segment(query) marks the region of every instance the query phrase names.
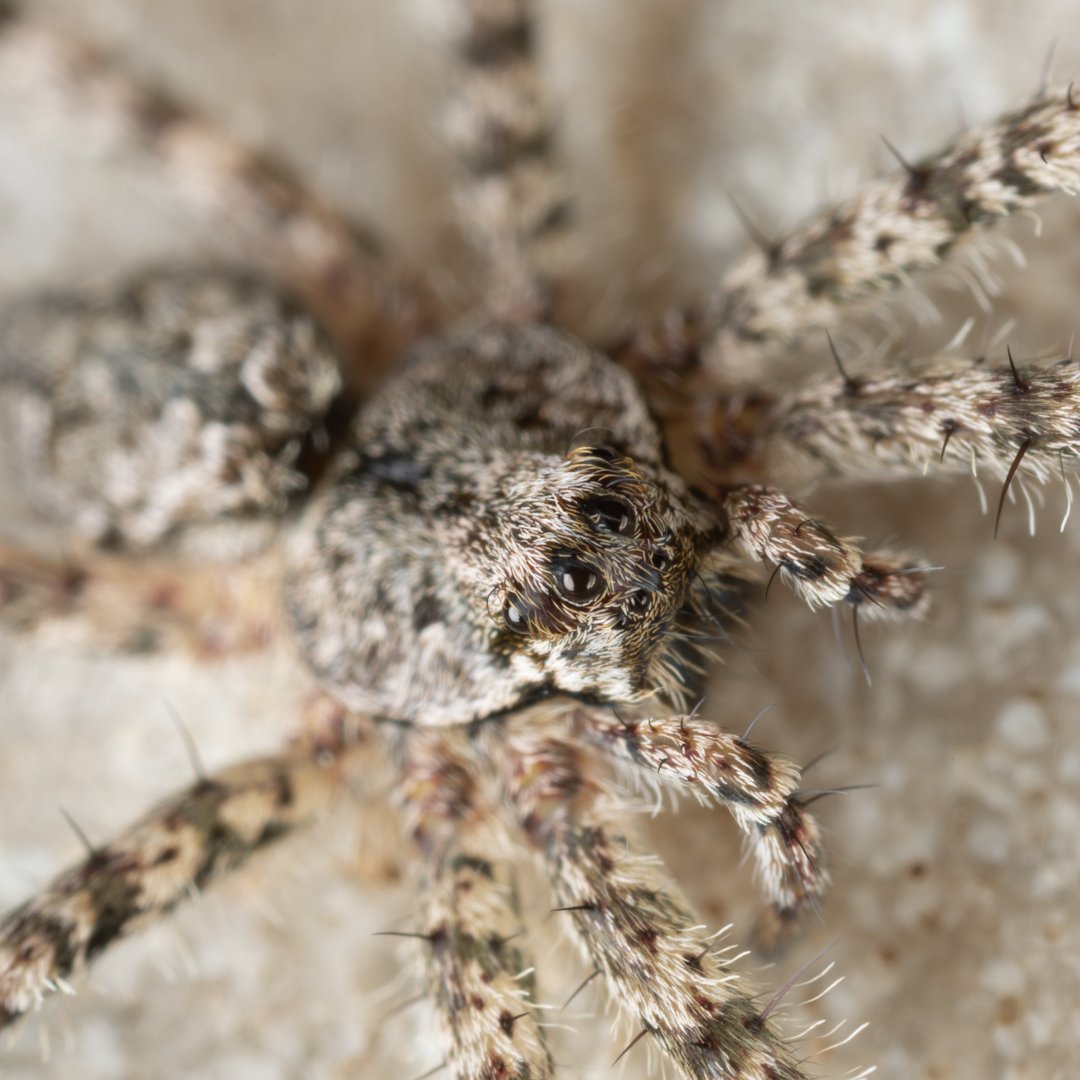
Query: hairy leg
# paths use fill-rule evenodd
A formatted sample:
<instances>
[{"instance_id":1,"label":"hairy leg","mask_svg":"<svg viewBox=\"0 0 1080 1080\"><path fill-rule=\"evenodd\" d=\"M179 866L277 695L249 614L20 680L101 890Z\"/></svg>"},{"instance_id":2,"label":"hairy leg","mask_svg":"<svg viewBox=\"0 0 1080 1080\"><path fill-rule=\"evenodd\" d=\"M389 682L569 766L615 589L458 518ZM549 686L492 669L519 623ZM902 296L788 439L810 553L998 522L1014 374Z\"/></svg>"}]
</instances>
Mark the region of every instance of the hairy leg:
<instances>
[{"instance_id":1,"label":"hairy leg","mask_svg":"<svg viewBox=\"0 0 1080 1080\"><path fill-rule=\"evenodd\" d=\"M1080 369L1071 357L1049 362L1013 362L991 365L980 358L945 357L905 371L844 380L823 380L778 399L763 430L776 466L805 465L820 474L846 478L887 479L928 473L976 473L981 469L1000 480L1016 475L1041 481L1073 471L1080 460Z\"/></svg>"},{"instance_id":2,"label":"hairy leg","mask_svg":"<svg viewBox=\"0 0 1080 1080\"><path fill-rule=\"evenodd\" d=\"M480 790L467 730L427 731L420 729L395 738L401 776L396 793L408 829L421 852L422 930L418 933L424 952L428 990L441 1026L450 1074L456 1080L479 1080L507 1076L544 1080L554 1075L554 1065L536 1015L534 964L521 944L521 924L513 891L504 878L505 866L494 854L508 846Z\"/></svg>"},{"instance_id":3,"label":"hairy leg","mask_svg":"<svg viewBox=\"0 0 1080 1080\"><path fill-rule=\"evenodd\" d=\"M918 616L927 604L927 573L914 559L886 553L864 554L853 540L840 537L779 491L762 486L746 485L729 490L721 501L734 539L745 554L763 563L774 564L781 578L812 608L845 603L870 617Z\"/></svg>"},{"instance_id":4,"label":"hairy leg","mask_svg":"<svg viewBox=\"0 0 1080 1080\"><path fill-rule=\"evenodd\" d=\"M724 392L700 395L692 409L683 401L674 412L691 427L696 470L714 486L765 473L799 485L818 479L877 481L932 475L971 475L978 481L987 476L1001 483L997 506L998 521L1014 483L1026 496L1032 529L1035 507L1025 482L1043 483L1060 477L1065 489L1065 520L1073 507L1072 478L1080 459L1080 367L1073 358L1016 359L1010 351L1006 363L988 363L986 357L947 355L907 364L895 371L820 377L784 394ZM867 615L918 607L926 579L910 559L888 555L864 557L781 494L767 488L747 484L732 489L722 498L741 548L756 559L772 562L813 605L846 599L842 586L854 570L866 573L860 581L881 602L864 607ZM823 571L821 584L808 572L812 569Z\"/></svg>"},{"instance_id":5,"label":"hairy leg","mask_svg":"<svg viewBox=\"0 0 1080 1080\"><path fill-rule=\"evenodd\" d=\"M12 1023L59 989L117 939L169 911L259 850L319 817L327 808L344 780L361 783L373 741L368 727L349 723L338 713L317 710L311 732L278 756L250 761L200 779L195 785L157 807L140 821L52 881L40 894L0 918L0 1029Z\"/></svg>"},{"instance_id":6,"label":"hairy leg","mask_svg":"<svg viewBox=\"0 0 1080 1080\"><path fill-rule=\"evenodd\" d=\"M554 154L555 118L546 97L537 55L537 4L532 0L451 0L459 78L446 121L447 134L463 165L456 198L467 233L484 258L483 303L494 316L533 322L547 310L567 249L568 193Z\"/></svg>"},{"instance_id":7,"label":"hairy leg","mask_svg":"<svg viewBox=\"0 0 1080 1080\"><path fill-rule=\"evenodd\" d=\"M690 792L703 801L716 801L726 806L744 834L771 909L759 925L757 936L767 948L775 946L783 933L799 923L808 911L816 910L829 885L819 825L804 809L798 790L799 768L784 756L767 754L695 715L639 718L623 718L603 709L583 709L575 713L575 721L583 736L607 750L616 760L629 761L643 773L637 777Z\"/></svg>"},{"instance_id":8,"label":"hairy leg","mask_svg":"<svg viewBox=\"0 0 1080 1080\"><path fill-rule=\"evenodd\" d=\"M706 935L685 900L627 834L612 799L591 776L595 775L580 744L553 725L540 723L536 714L512 721L489 740L490 753L499 770L503 792L531 844L542 854L556 902L565 912L591 962L605 977L614 1000L625 1006L688 1077L716 1080L794 1080L805 1075L757 1002L742 987L733 968L713 936Z\"/></svg>"},{"instance_id":9,"label":"hairy leg","mask_svg":"<svg viewBox=\"0 0 1080 1080\"><path fill-rule=\"evenodd\" d=\"M848 303L906 282L910 274L937 265L960 240L1006 216L1030 209L1051 193L1080 191L1080 95L1071 84L1040 94L1033 102L985 127L966 134L944 150L908 166L898 178L871 183L850 200L829 209L794 232L749 254L726 275L706 322L715 358L721 370L761 358L762 350L796 342L812 330L834 325Z\"/></svg>"},{"instance_id":10,"label":"hairy leg","mask_svg":"<svg viewBox=\"0 0 1080 1080\"><path fill-rule=\"evenodd\" d=\"M1080 192L1080 92L1071 85L1042 93L1033 102L987 126L967 134L937 154L922 159L894 178L870 183L848 201L829 208L793 232L774 241L764 239L725 276L717 294L704 311L676 310L611 347L614 355L645 383L660 414L677 421L695 412L700 394L715 393L716 377L751 386L760 376L761 364L814 331L838 325L852 303L907 283L911 275L940 264L961 240L987 229L1004 216L1030 211L1051 194ZM723 426L724 455L737 457L746 435L737 421ZM723 405L738 421L744 409Z\"/></svg>"}]
</instances>

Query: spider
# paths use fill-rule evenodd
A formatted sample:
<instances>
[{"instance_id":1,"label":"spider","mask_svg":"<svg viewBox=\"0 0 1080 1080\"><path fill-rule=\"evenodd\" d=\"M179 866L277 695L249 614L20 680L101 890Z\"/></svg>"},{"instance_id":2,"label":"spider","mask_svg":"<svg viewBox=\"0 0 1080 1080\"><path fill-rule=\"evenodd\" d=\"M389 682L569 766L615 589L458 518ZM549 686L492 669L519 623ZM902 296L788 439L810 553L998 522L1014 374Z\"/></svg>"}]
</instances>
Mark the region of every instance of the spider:
<instances>
[{"instance_id":1,"label":"spider","mask_svg":"<svg viewBox=\"0 0 1080 1080\"><path fill-rule=\"evenodd\" d=\"M637 346L625 353L625 359L630 363L634 364L635 373L646 379L656 378L659 371L658 386L653 387L656 392L658 401L665 394L670 394L666 387L666 369L674 363L685 363L686 351L684 347L686 342L680 342L677 334L674 344L675 348L670 352L663 348L658 349L657 344L658 337L653 335L645 339L644 345L639 341ZM337 737L337 729L330 723L330 730L326 731L319 727L313 728L311 737L319 743L322 754L333 753L337 747L335 741ZM795 540L805 539L804 532L809 528L815 531L818 526L815 522L806 523L809 519L800 516L798 520L790 523L787 528ZM501 595L496 598L496 612L501 612L504 620L508 618L508 613L511 608L507 606L507 598ZM634 722L632 712L629 724L622 718L625 711L620 709L619 720L619 725L627 725L619 731L630 730ZM617 535L619 531L617 519L618 515L613 512L609 514L599 514L600 518L606 518L616 523L615 531ZM898 585L911 583L903 579L908 578L914 580L916 576L912 575L899 575L893 583ZM560 721L564 730L573 730L572 725L578 722L564 718ZM443 772L448 758L442 757L437 759L439 763L437 772ZM515 1021L512 1026L515 1030L527 1027L528 1023L525 1019L520 1022ZM576 921L589 917L589 912L584 915L572 913L566 913ZM427 774L423 772L424 766L422 762L414 768L414 781L418 771L422 776ZM416 745L420 747L420 751L414 751L414 757L421 756L424 743L418 738ZM415 808L423 805L422 799L416 798L410 803ZM714 586L704 592L706 596L721 591ZM1017 378L1017 392L1021 389L1019 384L1026 376L1022 372ZM590 444L583 443L575 450L590 450ZM747 409L745 415L753 418L753 409ZM596 446L591 449L599 450L602 454L607 452L602 447ZM408 750L398 751L408 760ZM874 607L881 603L881 598L879 595L874 603ZM679 423L687 424L685 417L679 417ZM630 512L638 515L638 510L631 506ZM620 732L608 731L618 738ZM919 564L908 564L908 568L913 568ZM678 370L680 375L687 374L682 370ZM716 413L709 416L727 415ZM1028 464L1034 463L1035 459L1031 459ZM328 320L333 326L333 318ZM758 515L750 515L756 520ZM617 457L617 461L621 461L622 457ZM959 443L961 436L956 436ZM535 723L540 724L539 718ZM414 824L414 833L417 828ZM505 281L501 277L499 281ZM663 345L663 337L660 344ZM844 380L848 376L842 376ZM865 596L861 592L859 596ZM620 694L620 698L626 695ZM584 734L583 730L578 734ZM442 747L447 753L446 747ZM98 857L92 855L92 859ZM611 464L616 462L607 462Z\"/></svg>"}]
</instances>

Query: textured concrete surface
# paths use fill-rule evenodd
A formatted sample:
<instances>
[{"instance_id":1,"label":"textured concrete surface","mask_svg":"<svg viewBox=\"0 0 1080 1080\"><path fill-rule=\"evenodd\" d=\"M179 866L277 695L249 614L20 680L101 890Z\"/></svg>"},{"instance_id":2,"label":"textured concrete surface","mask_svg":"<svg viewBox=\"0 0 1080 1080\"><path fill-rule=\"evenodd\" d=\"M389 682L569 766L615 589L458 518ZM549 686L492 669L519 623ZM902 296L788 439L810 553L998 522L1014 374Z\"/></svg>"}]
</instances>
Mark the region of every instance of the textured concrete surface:
<instances>
[{"instance_id":1,"label":"textured concrete surface","mask_svg":"<svg viewBox=\"0 0 1080 1080\"><path fill-rule=\"evenodd\" d=\"M845 982L806 1012L807 1019L870 1021L869 1029L818 1066L829 1077L875 1061L882 1077L927 1080L1063 1080L1080 1074L1080 727L1079 521L1057 533L1064 492L1051 485L1031 540L1022 503L1008 509L997 544L970 483L926 483L815 492L812 505L846 531L909 546L943 567L924 623L865 632L873 688L863 685L846 627L837 646L827 614L811 615L777 589L716 681L708 709L738 728L776 701L754 738L804 761L833 745L813 784L877 783L877 788L822 802L836 884L824 921L756 981L775 986L827 943ZM588 239L578 276L582 310L600 327L679 295L699 295L743 242L726 198L731 190L767 230L779 230L889 164L879 133L913 156L1026 97L1056 36L1058 76L1080 75L1071 1L804 4L649 0L546 3L552 83L568 114L566 145ZM373 833L343 814L338 826L282 850L159 927L117 948L65 999L0 1043L0 1075L11 1077L409 1078L439 1062L424 1006L381 1019L415 990L405 953L372 935L411 910L390 856L371 851ZM372 0L283 1L43 0L33 6L98 39L304 169L330 196L378 223L392 244L451 298L465 293L446 198L447 159L433 122L445 77L435 0L398 5ZM271 747L286 729L301 684L285 653L204 670L182 660L101 662L33 647L4 647L0 662L0 905L15 903L79 852L56 807L67 807L93 837L106 836L166 790L187 782L187 765L162 701L180 711L210 765ZM0 75L0 291L116 270L154 257L220 255L212 222L192 221L131 162L93 163L75 140L44 135ZM1063 347L1074 327L1080 272L1080 206L1065 201L1044 213L1041 238L1027 220L1008 230L1027 256L1025 269L1000 256L994 327L1016 317L1014 348ZM647 825L648 835L711 925L749 926L757 899L726 816L689 806ZM614 1071L608 1066L628 1034L593 990L556 1022L557 1055L570 1076L662 1076L643 1043ZM941 275L925 287L943 302L944 321L900 336L918 352L942 344L968 314L985 321L969 294ZM554 944L548 922L536 943L544 999L559 1002L585 973L577 957Z\"/></svg>"}]
</instances>

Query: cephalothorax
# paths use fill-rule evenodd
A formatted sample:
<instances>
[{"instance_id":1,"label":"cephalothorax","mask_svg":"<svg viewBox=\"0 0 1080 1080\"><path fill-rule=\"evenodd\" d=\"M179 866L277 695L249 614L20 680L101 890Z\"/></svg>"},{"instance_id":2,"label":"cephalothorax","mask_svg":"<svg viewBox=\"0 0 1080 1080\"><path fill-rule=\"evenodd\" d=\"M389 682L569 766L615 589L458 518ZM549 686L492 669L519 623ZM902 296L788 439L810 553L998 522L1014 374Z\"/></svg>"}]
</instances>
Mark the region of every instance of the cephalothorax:
<instances>
[{"instance_id":1,"label":"cephalothorax","mask_svg":"<svg viewBox=\"0 0 1080 1080\"><path fill-rule=\"evenodd\" d=\"M554 690L600 700L633 701L664 683L680 698L675 669L660 675L681 614L690 605L693 574L720 526L662 463L659 433L630 377L609 360L548 328L488 327L420 345L397 377L364 408L351 437L357 448L348 452L292 555L288 592L290 613L302 650L324 684L353 708L423 724L461 723L506 711Z\"/></svg>"},{"instance_id":2,"label":"cephalothorax","mask_svg":"<svg viewBox=\"0 0 1080 1080\"><path fill-rule=\"evenodd\" d=\"M534 14L530 0L458 0L454 30L462 82L448 128L464 168L458 204L487 271L482 309L458 328L438 329L434 303L397 279L364 233L292 179L176 103L121 76L92 53L2 12L0 41L67 113L90 102L103 134L157 161L189 201L236 226L263 272L162 268L120 286L21 301L0 312L0 409L7 450L30 495L76 546L78 563L62 567L14 549L0 550L0 624L25 634L61 622L94 630L109 604L109 645L128 651L207 643L202 607L213 612L213 644L262 642L280 624L310 672L311 702L296 740L280 754L206 776L0 919L0 1028L12 1024L122 935L312 818L338 789L371 799L375 757L387 757L420 891L414 926L450 1072L457 1078L538 1080L555 1074L502 843L507 831L533 848L593 972L685 1076L718 1080L799 1080L805 1056L777 1030L775 1004L747 991L731 958L627 830L610 758L641 780L725 804L743 832L769 904L758 933L770 945L818 908L828 883L818 828L799 789L799 768L688 712L712 648L762 564L813 606L843 606L859 618L912 616L925 608L927 567L908 555L865 552L765 482L797 462L805 475L985 470L1008 486L1075 468L1080 456L1077 364L946 358L897 374L820 377L806 386L746 388L754 364L838 320L843 306L939 261L963 235L1080 181L1080 109L1070 85L841 205L736 267L702 316L680 313L604 352L559 331L563 256L572 223L534 53ZM225 562L206 572L103 558L101 551ZM665 449L663 427L689 435L690 468L676 471ZM260 585L225 605L216 593L257 571ZM395 363L370 393L356 390L375 367Z\"/></svg>"}]
</instances>

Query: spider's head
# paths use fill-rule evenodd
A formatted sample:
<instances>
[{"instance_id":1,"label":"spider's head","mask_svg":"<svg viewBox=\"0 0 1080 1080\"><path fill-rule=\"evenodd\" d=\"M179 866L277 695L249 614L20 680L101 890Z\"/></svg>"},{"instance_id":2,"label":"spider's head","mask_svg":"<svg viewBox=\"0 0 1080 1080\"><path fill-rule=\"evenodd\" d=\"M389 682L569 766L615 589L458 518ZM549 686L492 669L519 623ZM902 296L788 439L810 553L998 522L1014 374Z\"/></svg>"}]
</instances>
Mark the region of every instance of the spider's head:
<instances>
[{"instance_id":1,"label":"spider's head","mask_svg":"<svg viewBox=\"0 0 1080 1080\"><path fill-rule=\"evenodd\" d=\"M496 530L500 538L499 577L486 596L487 614L495 622L494 645L515 664L532 667L551 688L609 701L636 701L659 689L677 697L681 680L676 660L682 619L701 556L715 540L715 526L691 503L680 483L663 469L639 463L604 445L577 448L561 459L535 456L531 462L523 461L500 486Z\"/></svg>"}]
</instances>

